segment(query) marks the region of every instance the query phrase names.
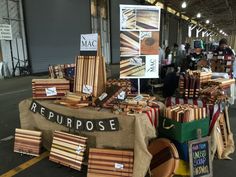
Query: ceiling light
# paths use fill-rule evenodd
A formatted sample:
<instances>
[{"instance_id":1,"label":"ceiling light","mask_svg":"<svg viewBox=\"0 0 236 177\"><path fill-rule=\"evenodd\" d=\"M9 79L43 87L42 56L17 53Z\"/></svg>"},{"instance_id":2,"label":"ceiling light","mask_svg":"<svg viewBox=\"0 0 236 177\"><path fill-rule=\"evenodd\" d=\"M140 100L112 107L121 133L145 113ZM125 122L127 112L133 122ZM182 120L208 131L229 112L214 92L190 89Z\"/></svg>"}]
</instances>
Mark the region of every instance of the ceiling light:
<instances>
[{"instance_id":1,"label":"ceiling light","mask_svg":"<svg viewBox=\"0 0 236 177\"><path fill-rule=\"evenodd\" d=\"M206 20L206 24L209 24L211 22L208 20Z\"/></svg>"},{"instance_id":2,"label":"ceiling light","mask_svg":"<svg viewBox=\"0 0 236 177\"><path fill-rule=\"evenodd\" d=\"M224 31L221 30L218 32L222 33Z\"/></svg>"},{"instance_id":3,"label":"ceiling light","mask_svg":"<svg viewBox=\"0 0 236 177\"><path fill-rule=\"evenodd\" d=\"M184 1L181 6L182 8L186 8L187 6L187 5L186 1Z\"/></svg>"},{"instance_id":4,"label":"ceiling light","mask_svg":"<svg viewBox=\"0 0 236 177\"><path fill-rule=\"evenodd\" d=\"M201 13L197 13L197 18L201 18Z\"/></svg>"}]
</instances>

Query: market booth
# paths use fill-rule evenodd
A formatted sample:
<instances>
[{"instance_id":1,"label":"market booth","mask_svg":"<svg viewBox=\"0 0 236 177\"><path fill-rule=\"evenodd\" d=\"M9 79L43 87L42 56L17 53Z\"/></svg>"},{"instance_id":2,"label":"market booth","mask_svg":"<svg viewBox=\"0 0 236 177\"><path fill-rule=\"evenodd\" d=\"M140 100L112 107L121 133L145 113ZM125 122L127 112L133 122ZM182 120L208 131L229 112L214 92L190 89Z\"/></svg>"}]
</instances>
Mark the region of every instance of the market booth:
<instances>
[{"instance_id":1,"label":"market booth","mask_svg":"<svg viewBox=\"0 0 236 177\"><path fill-rule=\"evenodd\" d=\"M214 73L197 70L190 70L179 76L178 93L162 102L154 96L140 93L140 79L159 78L159 47L160 9L152 6L138 6L120 5L121 18L120 35L121 44L120 75L121 79L106 79L105 61L100 52L100 40L98 34L87 34L82 36L81 55L75 59L75 64L64 64L49 67L49 79L32 79L32 98L24 100L19 104L20 121L22 130L17 129L15 138L14 151L37 156L41 153L41 145L50 151L49 160L78 170L82 170L82 165L88 165L88 177L111 176L124 176L143 177L148 174L155 177L179 175L194 176L212 176L212 161L215 155L220 159L230 159L229 155L234 152L234 143L229 123L228 108L229 103L233 101L232 95L234 88L234 79L217 77L213 79ZM137 90L133 90L132 80L137 80L138 84ZM82 46L96 43L96 47L92 45Z\"/></svg>"}]
</instances>

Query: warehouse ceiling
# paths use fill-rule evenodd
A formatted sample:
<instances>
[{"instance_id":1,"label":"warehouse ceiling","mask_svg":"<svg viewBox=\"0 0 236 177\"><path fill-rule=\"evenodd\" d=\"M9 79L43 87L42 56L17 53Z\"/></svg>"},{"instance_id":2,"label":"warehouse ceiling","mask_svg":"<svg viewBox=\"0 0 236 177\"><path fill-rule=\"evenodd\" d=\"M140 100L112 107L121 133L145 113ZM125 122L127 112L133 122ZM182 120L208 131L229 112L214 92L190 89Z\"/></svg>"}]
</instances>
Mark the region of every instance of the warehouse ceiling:
<instances>
[{"instance_id":1,"label":"warehouse ceiling","mask_svg":"<svg viewBox=\"0 0 236 177\"><path fill-rule=\"evenodd\" d=\"M161 2L170 7L193 19L199 23L200 23L208 28L218 32L222 30L228 34L235 34L236 32L236 0L186 0L187 6L185 9L181 8L181 5L184 0L159 0L154 2ZM201 13L201 18L198 19L196 16L197 13ZM209 25L205 23L208 18L210 21Z\"/></svg>"}]
</instances>

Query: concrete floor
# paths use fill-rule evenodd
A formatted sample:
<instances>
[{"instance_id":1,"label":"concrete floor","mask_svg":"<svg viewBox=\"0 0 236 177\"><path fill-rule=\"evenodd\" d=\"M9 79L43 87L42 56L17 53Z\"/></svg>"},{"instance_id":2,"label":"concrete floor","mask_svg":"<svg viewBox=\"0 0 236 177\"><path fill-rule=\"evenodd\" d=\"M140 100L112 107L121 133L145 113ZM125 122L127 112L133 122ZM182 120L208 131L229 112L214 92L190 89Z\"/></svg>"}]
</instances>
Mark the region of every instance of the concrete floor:
<instances>
[{"instance_id":1,"label":"concrete floor","mask_svg":"<svg viewBox=\"0 0 236 177\"><path fill-rule=\"evenodd\" d=\"M31 82L32 78L36 78L38 77L29 76L27 77L23 77L0 80L0 177L4 177L1 175L25 162L33 158L29 156L25 155L21 155L13 152L13 140L14 132L15 128L20 127L18 105L21 100L31 97ZM84 168L82 172L80 172L61 166L49 161L48 158L43 160L15 175L17 177L48 177L52 176L63 177L72 177L76 176L85 177L86 175L86 169ZM236 173L236 157L235 153L230 156L234 159L232 161L226 160L214 160L213 167L213 177L234 177ZM234 140L236 135L236 105L232 105L230 109L230 114L231 128L234 134Z\"/></svg>"}]
</instances>

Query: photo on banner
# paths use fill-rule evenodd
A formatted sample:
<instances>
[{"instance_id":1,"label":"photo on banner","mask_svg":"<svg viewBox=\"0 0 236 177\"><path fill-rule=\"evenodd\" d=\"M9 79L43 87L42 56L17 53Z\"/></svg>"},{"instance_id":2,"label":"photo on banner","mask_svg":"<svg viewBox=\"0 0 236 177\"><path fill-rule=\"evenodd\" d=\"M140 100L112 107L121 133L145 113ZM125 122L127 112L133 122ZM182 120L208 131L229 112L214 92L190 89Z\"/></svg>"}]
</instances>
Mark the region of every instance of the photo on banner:
<instances>
[{"instance_id":1,"label":"photo on banner","mask_svg":"<svg viewBox=\"0 0 236 177\"><path fill-rule=\"evenodd\" d=\"M160 14L160 8L155 6L149 6L127 5L120 5L120 78L159 78L159 48Z\"/></svg>"}]
</instances>

